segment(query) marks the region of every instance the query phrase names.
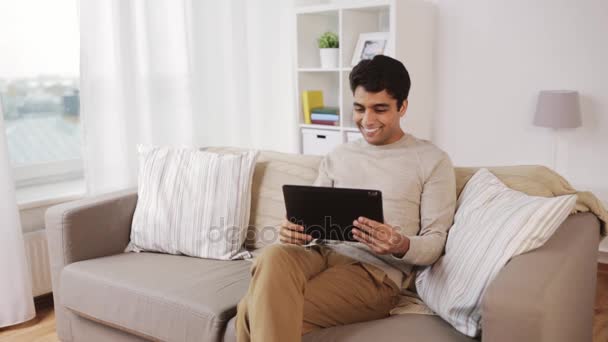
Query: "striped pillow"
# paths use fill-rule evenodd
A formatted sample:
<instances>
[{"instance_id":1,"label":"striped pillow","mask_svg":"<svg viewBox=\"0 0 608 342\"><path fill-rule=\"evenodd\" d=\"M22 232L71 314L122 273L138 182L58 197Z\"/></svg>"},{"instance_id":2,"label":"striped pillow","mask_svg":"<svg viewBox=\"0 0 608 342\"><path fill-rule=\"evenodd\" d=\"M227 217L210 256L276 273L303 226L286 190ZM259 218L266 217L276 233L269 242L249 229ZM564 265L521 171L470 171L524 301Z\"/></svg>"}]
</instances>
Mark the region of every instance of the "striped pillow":
<instances>
[{"instance_id":1,"label":"striped pillow","mask_svg":"<svg viewBox=\"0 0 608 342\"><path fill-rule=\"evenodd\" d=\"M243 153L223 154L202 151L192 148L146 147L138 145L139 161L138 200L132 223L131 238L127 251L149 251L225 260L247 258L251 255L243 248L250 214L251 186L257 151L248 151Z\"/></svg>"},{"instance_id":2,"label":"striped pillow","mask_svg":"<svg viewBox=\"0 0 608 342\"><path fill-rule=\"evenodd\" d=\"M467 183L458 200L458 207L455 215L454 224L449 231L444 255L433 265L426 268L419 273L416 280L417 291L425 303L435 312L461 332L472 337L479 336L481 329L480 324L481 318L480 305L486 288L506 263L513 257L542 246L552 235L573 209L576 201L576 195L571 195L549 198L532 196L510 189L486 169L480 169Z\"/></svg>"}]
</instances>

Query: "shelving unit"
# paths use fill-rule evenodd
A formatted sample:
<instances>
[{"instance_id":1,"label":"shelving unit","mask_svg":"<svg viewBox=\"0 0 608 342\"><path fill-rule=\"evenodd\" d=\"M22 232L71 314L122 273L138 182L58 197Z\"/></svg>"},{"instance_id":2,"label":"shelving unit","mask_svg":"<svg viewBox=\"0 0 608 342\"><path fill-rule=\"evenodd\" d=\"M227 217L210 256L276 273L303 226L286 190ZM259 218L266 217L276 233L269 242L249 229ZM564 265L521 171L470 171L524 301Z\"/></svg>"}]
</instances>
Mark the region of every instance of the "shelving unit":
<instances>
[{"instance_id":1,"label":"shelving unit","mask_svg":"<svg viewBox=\"0 0 608 342\"><path fill-rule=\"evenodd\" d=\"M432 3L422 0L401 0L353 1L335 0L328 3L312 3L297 7L295 11L296 21L296 86L299 130L300 134L300 152L306 154L325 154L330 151L338 144L361 137L352 119L353 99L349 84L349 75L352 69L351 60L360 34L370 32L389 32L389 41L385 54L402 61L408 70L412 79L412 86L408 111L402 125L405 130L421 138L430 139L433 105L433 80L434 8ZM339 107L340 119L339 126L329 126L305 124L301 101L301 93L307 90L323 90L325 106ZM316 40L322 34L328 31L337 33L340 41L338 68L324 69L320 67L319 51Z\"/></svg>"}]
</instances>

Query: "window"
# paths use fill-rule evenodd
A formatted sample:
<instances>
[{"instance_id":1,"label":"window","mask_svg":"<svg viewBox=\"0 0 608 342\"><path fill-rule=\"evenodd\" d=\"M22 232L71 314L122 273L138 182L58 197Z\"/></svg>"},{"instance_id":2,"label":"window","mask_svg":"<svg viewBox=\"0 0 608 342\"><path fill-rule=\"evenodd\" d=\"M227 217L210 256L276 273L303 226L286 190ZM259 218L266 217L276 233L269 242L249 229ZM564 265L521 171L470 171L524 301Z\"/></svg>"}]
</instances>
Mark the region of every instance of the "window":
<instances>
[{"instance_id":1,"label":"window","mask_svg":"<svg viewBox=\"0 0 608 342\"><path fill-rule=\"evenodd\" d=\"M13 167L18 196L21 189L60 183L71 184L70 194L74 192L74 184L83 190L83 166L82 162L79 87L79 42L77 0L22 0L0 2L0 54L0 97L10 159ZM60 196L65 194L47 194Z\"/></svg>"}]
</instances>

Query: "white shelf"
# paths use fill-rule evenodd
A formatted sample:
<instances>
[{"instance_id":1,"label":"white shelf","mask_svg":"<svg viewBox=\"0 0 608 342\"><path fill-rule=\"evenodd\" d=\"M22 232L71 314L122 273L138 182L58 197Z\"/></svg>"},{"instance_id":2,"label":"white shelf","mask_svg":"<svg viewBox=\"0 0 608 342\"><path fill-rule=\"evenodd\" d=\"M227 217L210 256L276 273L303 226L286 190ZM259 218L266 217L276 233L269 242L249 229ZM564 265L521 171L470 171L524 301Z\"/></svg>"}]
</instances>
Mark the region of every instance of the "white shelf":
<instances>
[{"instance_id":1,"label":"white shelf","mask_svg":"<svg viewBox=\"0 0 608 342\"><path fill-rule=\"evenodd\" d=\"M300 124L299 127L302 128L315 129L328 130L332 130L336 131L341 130L347 132L359 132L359 128L358 127L346 126L332 126L328 125L310 124Z\"/></svg>"},{"instance_id":2,"label":"white shelf","mask_svg":"<svg viewBox=\"0 0 608 342\"><path fill-rule=\"evenodd\" d=\"M313 5L301 6L296 8L296 14L318 14L341 10L345 9L362 10L367 10L390 6L392 0L370 0L368 1L352 1L348 2L343 0L342 3L328 4Z\"/></svg>"},{"instance_id":3,"label":"white shelf","mask_svg":"<svg viewBox=\"0 0 608 342\"><path fill-rule=\"evenodd\" d=\"M333 4L323 4L319 5L315 5L301 6L296 8L295 10L296 14L321 14L334 12L339 10L341 6L337 6Z\"/></svg>"},{"instance_id":4,"label":"white shelf","mask_svg":"<svg viewBox=\"0 0 608 342\"><path fill-rule=\"evenodd\" d=\"M298 68L298 71L301 72L337 72L341 70L343 70L339 68Z\"/></svg>"},{"instance_id":5,"label":"white shelf","mask_svg":"<svg viewBox=\"0 0 608 342\"><path fill-rule=\"evenodd\" d=\"M361 33L373 32L389 32L389 44L387 54L403 62L410 74L415 92L408 109L408 114L402 124L407 130L424 139L430 139L431 124L434 108L433 63L433 54L435 22L435 5L426 0L333 0L332 3L301 6L295 9L296 22L296 43L294 47L297 102L297 120L300 133L300 152L306 153L305 145L310 146L312 140L318 151L326 151L331 149L331 144L348 141L360 132L352 120L353 98L349 82L349 75L353 68L351 64L352 56ZM340 108L340 126L332 126L305 124L301 101L302 92L311 90L319 90L323 92L324 106ZM340 43L339 58L337 68L325 69L321 68L317 38L326 31L337 33ZM311 129L319 130L321 138L316 139L311 138Z\"/></svg>"},{"instance_id":6,"label":"white shelf","mask_svg":"<svg viewBox=\"0 0 608 342\"><path fill-rule=\"evenodd\" d=\"M316 129L327 130L338 131L341 129L340 126L321 125L317 124L300 124L300 127L303 128Z\"/></svg>"},{"instance_id":7,"label":"white shelf","mask_svg":"<svg viewBox=\"0 0 608 342\"><path fill-rule=\"evenodd\" d=\"M342 7L343 10L365 11L376 11L382 9L384 9L390 6L391 2L392 1L388 0L386 1L378 1L366 3L362 3L358 5L355 4L351 5L347 5Z\"/></svg>"}]
</instances>

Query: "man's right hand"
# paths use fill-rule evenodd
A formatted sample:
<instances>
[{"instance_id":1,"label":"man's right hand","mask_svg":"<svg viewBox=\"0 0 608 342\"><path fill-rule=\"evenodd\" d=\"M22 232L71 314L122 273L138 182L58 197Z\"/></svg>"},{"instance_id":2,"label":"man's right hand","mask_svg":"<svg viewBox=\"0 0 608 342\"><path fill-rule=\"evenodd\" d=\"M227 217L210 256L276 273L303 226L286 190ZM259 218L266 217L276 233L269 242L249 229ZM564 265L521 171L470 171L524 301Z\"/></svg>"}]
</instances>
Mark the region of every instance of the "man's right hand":
<instances>
[{"instance_id":1,"label":"man's right hand","mask_svg":"<svg viewBox=\"0 0 608 342\"><path fill-rule=\"evenodd\" d=\"M300 245L304 245L313 240L312 236L304 233L304 227L300 225L295 224L286 219L281 223L280 232L280 242L282 243Z\"/></svg>"}]
</instances>

